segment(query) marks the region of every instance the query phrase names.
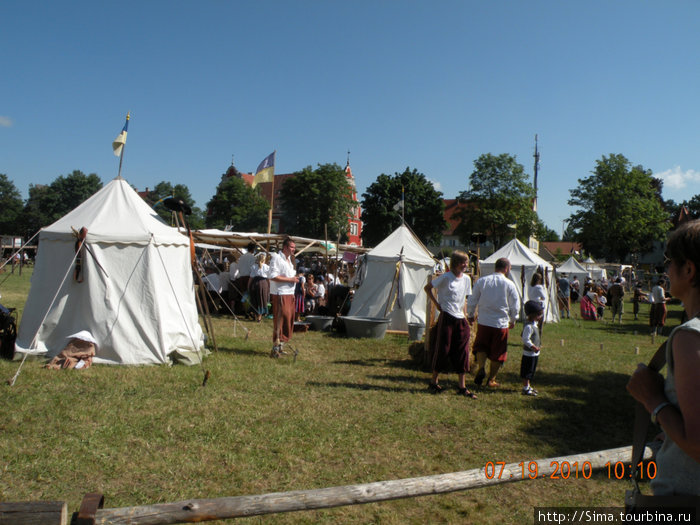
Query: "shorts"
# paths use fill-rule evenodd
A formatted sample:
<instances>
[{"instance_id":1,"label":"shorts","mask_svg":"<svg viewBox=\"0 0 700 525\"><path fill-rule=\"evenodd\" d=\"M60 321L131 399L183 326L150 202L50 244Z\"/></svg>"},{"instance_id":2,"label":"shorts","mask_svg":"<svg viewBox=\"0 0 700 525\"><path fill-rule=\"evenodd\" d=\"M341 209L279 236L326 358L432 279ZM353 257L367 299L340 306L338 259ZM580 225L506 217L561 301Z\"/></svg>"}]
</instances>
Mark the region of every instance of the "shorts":
<instances>
[{"instance_id":1,"label":"shorts","mask_svg":"<svg viewBox=\"0 0 700 525\"><path fill-rule=\"evenodd\" d=\"M433 371L442 372L450 371L450 367L455 372L459 374L464 374L468 371L469 365L468 345L470 337L470 328L466 319L462 318L457 318L442 311L438 319L437 330L437 335L434 348L432 366Z\"/></svg>"},{"instance_id":2,"label":"shorts","mask_svg":"<svg viewBox=\"0 0 700 525\"><path fill-rule=\"evenodd\" d=\"M533 380L534 376L537 366L539 356L527 356L523 355L521 361L520 376L522 379Z\"/></svg>"},{"instance_id":3,"label":"shorts","mask_svg":"<svg viewBox=\"0 0 700 525\"><path fill-rule=\"evenodd\" d=\"M473 352L475 355L480 352L486 353L489 360L494 361L505 362L507 358L507 354L508 328L496 328L483 325L477 323L477 331L473 346Z\"/></svg>"}]
</instances>

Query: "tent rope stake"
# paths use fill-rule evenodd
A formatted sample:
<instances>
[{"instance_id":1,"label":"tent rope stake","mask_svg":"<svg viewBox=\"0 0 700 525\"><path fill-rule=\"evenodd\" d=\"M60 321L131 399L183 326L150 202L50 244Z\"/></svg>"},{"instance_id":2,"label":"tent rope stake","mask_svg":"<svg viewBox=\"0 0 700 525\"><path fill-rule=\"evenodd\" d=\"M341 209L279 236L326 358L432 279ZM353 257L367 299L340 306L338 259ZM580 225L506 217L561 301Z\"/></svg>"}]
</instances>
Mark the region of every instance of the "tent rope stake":
<instances>
[{"instance_id":1,"label":"tent rope stake","mask_svg":"<svg viewBox=\"0 0 700 525\"><path fill-rule=\"evenodd\" d=\"M37 330L34 335L31 342L30 348L35 349L37 345L37 339L39 332L50 312L67 278L70 274L76 259L80 253L76 252L68 267L66 272L53 297L44 316L38 326ZM25 353L16 373L6 384L13 387L29 354Z\"/></svg>"}]
</instances>

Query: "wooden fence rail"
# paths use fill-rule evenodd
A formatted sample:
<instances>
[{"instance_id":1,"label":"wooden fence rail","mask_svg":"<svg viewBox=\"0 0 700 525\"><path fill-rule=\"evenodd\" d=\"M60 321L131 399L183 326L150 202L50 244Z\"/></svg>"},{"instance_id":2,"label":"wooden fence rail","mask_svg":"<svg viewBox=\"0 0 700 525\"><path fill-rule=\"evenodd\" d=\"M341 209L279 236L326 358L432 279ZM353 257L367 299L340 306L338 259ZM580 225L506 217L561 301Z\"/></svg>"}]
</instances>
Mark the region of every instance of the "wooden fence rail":
<instances>
[{"instance_id":1,"label":"wooden fence rail","mask_svg":"<svg viewBox=\"0 0 700 525\"><path fill-rule=\"evenodd\" d=\"M454 492L504 483L539 478L547 478L553 475L573 477L589 477L592 471L603 469L608 463L615 464L619 462L627 465L631 457L631 446L581 454L525 461L520 463L498 464L492 463L467 471L414 478L383 481L363 484L258 495L230 497L211 499L196 499L169 503L109 509L97 509L93 517L78 521L78 525L88 524L111 525L160 525L208 521L295 511L311 510ZM17 525L38 521L18 521L19 515L13 514L14 521L6 521L9 517L3 505L21 505L0 503L0 524L11 523ZM652 450L646 446L644 459L652 458Z\"/></svg>"}]
</instances>

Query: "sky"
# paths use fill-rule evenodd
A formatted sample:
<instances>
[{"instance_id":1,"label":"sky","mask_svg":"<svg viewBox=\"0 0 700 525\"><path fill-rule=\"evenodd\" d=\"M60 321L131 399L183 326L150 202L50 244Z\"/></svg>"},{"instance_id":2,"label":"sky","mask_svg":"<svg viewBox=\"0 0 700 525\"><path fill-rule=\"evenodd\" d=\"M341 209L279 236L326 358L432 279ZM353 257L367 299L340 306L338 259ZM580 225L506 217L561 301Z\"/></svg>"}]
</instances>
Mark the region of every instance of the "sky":
<instances>
[{"instance_id":1,"label":"sky","mask_svg":"<svg viewBox=\"0 0 700 525\"><path fill-rule=\"evenodd\" d=\"M204 208L232 161L239 171L252 172L271 151L277 151L275 173L289 173L322 163L351 164L360 195L381 174L392 175L409 167L423 173L447 199L466 191L476 158L485 153L514 155L531 178L536 134L541 158L538 179L538 213L547 226L561 234L566 219L576 210L566 204L579 179L587 178L603 156L619 153L663 179L663 198L681 201L700 193L700 95L700 39L697 35L700 1L686 0L670 2L627 0L546 1L398 0L203 0L195 1L127 0L118 2L5 0L0 3L0 168L27 199L30 184L47 184L76 170L97 174L105 183L117 176L119 162L110 145L131 113L121 175L140 191L163 181L187 185L199 207Z\"/></svg>"}]
</instances>

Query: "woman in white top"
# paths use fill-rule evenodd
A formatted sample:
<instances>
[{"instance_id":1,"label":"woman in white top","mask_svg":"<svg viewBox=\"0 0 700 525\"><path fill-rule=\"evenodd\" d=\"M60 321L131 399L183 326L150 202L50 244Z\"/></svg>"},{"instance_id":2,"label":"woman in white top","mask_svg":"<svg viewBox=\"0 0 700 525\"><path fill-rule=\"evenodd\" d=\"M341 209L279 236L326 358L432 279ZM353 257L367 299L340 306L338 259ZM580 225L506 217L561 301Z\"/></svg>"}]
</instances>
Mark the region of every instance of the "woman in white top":
<instances>
[{"instance_id":1,"label":"woman in white top","mask_svg":"<svg viewBox=\"0 0 700 525\"><path fill-rule=\"evenodd\" d=\"M470 277L465 273L469 262L469 256L464 252L457 250L452 255L450 266L450 271L442 274L427 284L424 288L429 298L435 305L440 313L438 320L436 336L433 340L432 378L428 388L430 392L436 394L441 392L443 388L438 382L439 373L450 370L450 366L458 373L458 394L471 398L476 400L476 395L466 388L466 374L469 369L469 353L468 348L470 336L470 328L466 318L467 299L472 293L472 286ZM434 294L433 289L437 290L438 298Z\"/></svg>"},{"instance_id":2,"label":"woman in white top","mask_svg":"<svg viewBox=\"0 0 700 525\"><path fill-rule=\"evenodd\" d=\"M256 255L254 264L251 269L249 285L249 294L251 305L253 309L256 321L261 322L263 315L267 314L267 307L269 300L270 288L268 278L269 270L269 266L265 263L266 259L266 253L261 252Z\"/></svg>"},{"instance_id":3,"label":"woman in white top","mask_svg":"<svg viewBox=\"0 0 700 525\"><path fill-rule=\"evenodd\" d=\"M542 307L542 311L546 313L547 297L546 290L543 284L543 279L542 274L536 271L532 276L528 292L528 300L537 301ZM538 326L541 335L544 316L541 316L538 321Z\"/></svg>"}]
</instances>

